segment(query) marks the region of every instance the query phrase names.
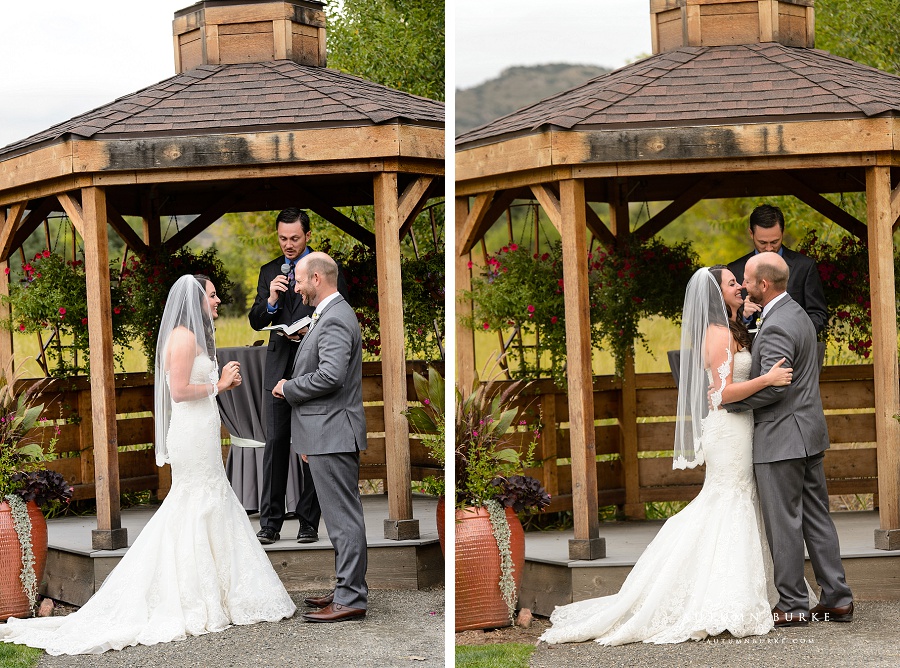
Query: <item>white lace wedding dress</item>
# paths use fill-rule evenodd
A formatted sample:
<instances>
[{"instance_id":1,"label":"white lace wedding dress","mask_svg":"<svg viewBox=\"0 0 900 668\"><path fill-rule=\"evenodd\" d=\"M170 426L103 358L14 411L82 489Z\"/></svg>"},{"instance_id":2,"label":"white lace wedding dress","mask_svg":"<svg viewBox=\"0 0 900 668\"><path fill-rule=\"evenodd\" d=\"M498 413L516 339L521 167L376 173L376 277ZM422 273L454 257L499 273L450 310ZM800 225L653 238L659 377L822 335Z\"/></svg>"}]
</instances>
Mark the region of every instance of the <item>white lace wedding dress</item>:
<instances>
[{"instance_id":1,"label":"white lace wedding dress","mask_svg":"<svg viewBox=\"0 0 900 668\"><path fill-rule=\"evenodd\" d=\"M702 443L706 464L706 478L701 492L686 508L668 520L645 550L617 594L557 607L551 617L552 626L540 639L550 643L579 642L593 639L602 644L617 645L633 642L670 643L701 639L728 631L737 637L765 634L773 628L772 609L778 600L772 577L772 562L758 503L752 460L753 412L729 414L724 410L713 410L702 424ZM734 356L734 382L748 380L752 355L742 350Z\"/></svg>"},{"instance_id":2,"label":"white lace wedding dress","mask_svg":"<svg viewBox=\"0 0 900 668\"><path fill-rule=\"evenodd\" d=\"M150 645L223 630L231 626L290 618L296 609L260 545L245 512L233 492L224 472L219 438L221 422L214 397L173 404L167 444L172 470L172 489L122 559L93 597L78 611L68 616L19 620L13 619L0 627L0 640L46 649L49 654L92 654L139 644ZM217 373L215 362L204 356L196 357L192 368L191 383L208 383Z\"/></svg>"}]
</instances>

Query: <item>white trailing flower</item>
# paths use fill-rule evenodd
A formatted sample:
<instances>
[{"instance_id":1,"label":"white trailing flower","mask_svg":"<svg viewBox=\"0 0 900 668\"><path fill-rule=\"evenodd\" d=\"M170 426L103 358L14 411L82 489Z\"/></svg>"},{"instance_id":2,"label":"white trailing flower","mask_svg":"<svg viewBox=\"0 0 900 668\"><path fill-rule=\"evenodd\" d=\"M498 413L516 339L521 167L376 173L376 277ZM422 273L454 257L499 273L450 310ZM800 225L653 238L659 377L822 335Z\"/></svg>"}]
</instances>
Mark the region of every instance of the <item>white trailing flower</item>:
<instances>
[{"instance_id":1,"label":"white trailing flower","mask_svg":"<svg viewBox=\"0 0 900 668\"><path fill-rule=\"evenodd\" d=\"M512 558L510 542L511 532L504 507L497 500L488 500L485 504L488 510L493 534L498 547L500 557L501 573L499 584L501 594L508 608L509 619L513 619L517 597L516 587L513 575L515 570Z\"/></svg>"},{"instance_id":2,"label":"white trailing flower","mask_svg":"<svg viewBox=\"0 0 900 668\"><path fill-rule=\"evenodd\" d=\"M9 503L14 526L20 546L21 551L22 569L20 573L20 578L25 592L29 600L29 610L33 613L37 603L37 591L38 585L35 570L35 561L32 546L32 525L26 504L21 497L15 494L8 494L4 499Z\"/></svg>"}]
</instances>

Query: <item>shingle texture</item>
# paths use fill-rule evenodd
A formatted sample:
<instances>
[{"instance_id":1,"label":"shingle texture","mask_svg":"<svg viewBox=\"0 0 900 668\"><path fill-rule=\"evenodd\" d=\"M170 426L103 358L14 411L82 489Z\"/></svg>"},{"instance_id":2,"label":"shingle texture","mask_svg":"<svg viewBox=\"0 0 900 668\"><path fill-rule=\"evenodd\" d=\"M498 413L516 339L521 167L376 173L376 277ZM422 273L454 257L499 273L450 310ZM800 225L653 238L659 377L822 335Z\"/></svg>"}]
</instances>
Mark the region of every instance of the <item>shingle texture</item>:
<instances>
[{"instance_id":1,"label":"shingle texture","mask_svg":"<svg viewBox=\"0 0 900 668\"><path fill-rule=\"evenodd\" d=\"M313 126L320 127L360 124L377 124L401 120L415 124L444 125L444 103L402 92L334 70L300 65L288 60L261 63L226 65L204 65L168 79L0 149L0 155L13 152L20 153L67 135L98 139L113 136L151 136L155 134L185 134L258 131L273 128Z\"/></svg>"},{"instance_id":2,"label":"shingle texture","mask_svg":"<svg viewBox=\"0 0 900 668\"><path fill-rule=\"evenodd\" d=\"M765 43L739 46L687 47L654 56L593 79L581 86L548 98L457 136L457 146L461 148L470 143L482 143L537 131L545 125L574 130L609 126L662 127L685 124L741 122L763 122L768 118L791 119L837 117L867 117L900 110L900 77L895 76L819 50Z\"/></svg>"}]
</instances>

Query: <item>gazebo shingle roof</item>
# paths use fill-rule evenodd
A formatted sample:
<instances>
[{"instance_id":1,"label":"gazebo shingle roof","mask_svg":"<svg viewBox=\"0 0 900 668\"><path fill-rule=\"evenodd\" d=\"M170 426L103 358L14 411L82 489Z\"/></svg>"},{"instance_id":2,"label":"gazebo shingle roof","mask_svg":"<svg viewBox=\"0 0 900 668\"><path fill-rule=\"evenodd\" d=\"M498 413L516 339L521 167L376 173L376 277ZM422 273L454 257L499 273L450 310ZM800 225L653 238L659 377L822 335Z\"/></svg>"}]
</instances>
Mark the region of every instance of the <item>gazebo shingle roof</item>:
<instances>
[{"instance_id":1,"label":"gazebo shingle roof","mask_svg":"<svg viewBox=\"0 0 900 668\"><path fill-rule=\"evenodd\" d=\"M197 134L253 131L291 127L324 127L379 124L400 119L415 124L444 127L444 103L401 92L336 70L300 65L288 59L270 62L226 65L203 65L121 98L0 149L0 158L10 154L20 154L68 135L109 138L147 134Z\"/></svg>"},{"instance_id":2,"label":"gazebo shingle roof","mask_svg":"<svg viewBox=\"0 0 900 668\"><path fill-rule=\"evenodd\" d=\"M581 86L558 94L457 136L457 146L495 141L536 131L544 125L573 130L606 127L646 127L733 122L760 122L773 119L794 120L829 117L868 117L900 110L900 78L820 50L789 47L775 43L706 47L686 47L662 53L595 78Z\"/></svg>"}]
</instances>

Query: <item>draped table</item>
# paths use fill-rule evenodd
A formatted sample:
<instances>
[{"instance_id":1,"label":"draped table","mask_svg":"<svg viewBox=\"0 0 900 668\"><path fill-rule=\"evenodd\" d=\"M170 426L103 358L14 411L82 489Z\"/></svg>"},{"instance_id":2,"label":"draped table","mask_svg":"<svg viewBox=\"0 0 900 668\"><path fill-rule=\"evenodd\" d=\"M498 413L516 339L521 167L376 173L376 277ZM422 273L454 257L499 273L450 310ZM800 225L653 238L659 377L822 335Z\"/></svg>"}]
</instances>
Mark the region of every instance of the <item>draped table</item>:
<instances>
[{"instance_id":1,"label":"draped table","mask_svg":"<svg viewBox=\"0 0 900 668\"><path fill-rule=\"evenodd\" d=\"M259 512L263 481L263 457L266 434L265 398L268 393L263 389L266 352L266 346L217 348L217 359L220 369L229 361L238 361L241 365L242 384L238 388L218 394L217 401L222 422L231 435L231 443L226 464L226 474L236 495L244 508L249 512ZM299 500L301 488L300 471L300 458L292 449L290 453L285 511L293 514Z\"/></svg>"}]
</instances>

